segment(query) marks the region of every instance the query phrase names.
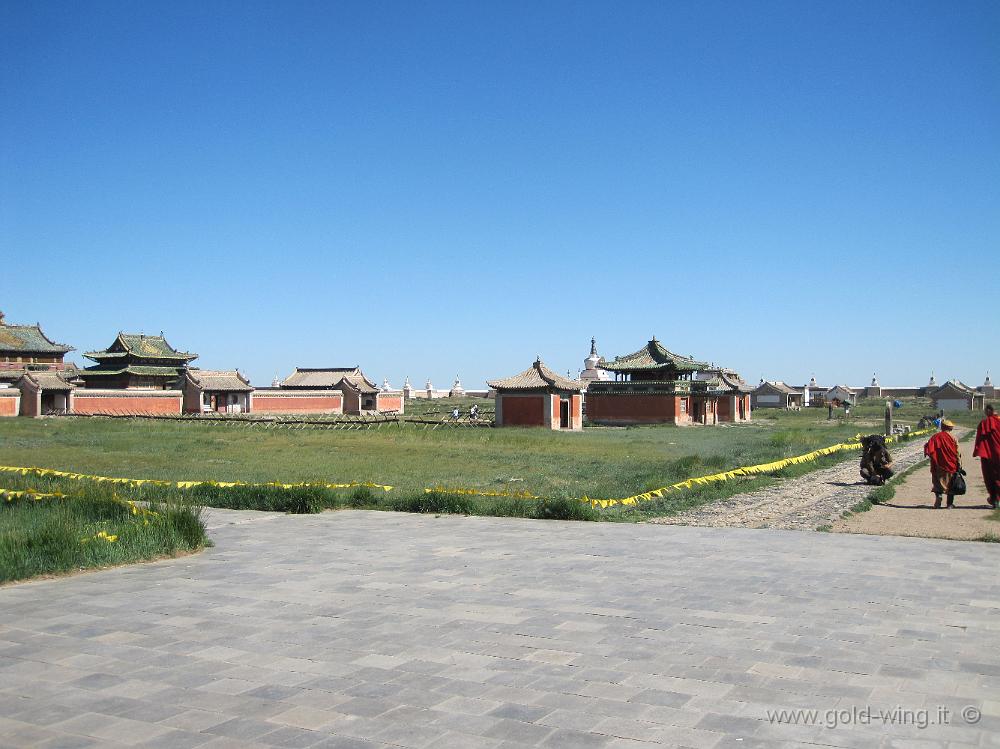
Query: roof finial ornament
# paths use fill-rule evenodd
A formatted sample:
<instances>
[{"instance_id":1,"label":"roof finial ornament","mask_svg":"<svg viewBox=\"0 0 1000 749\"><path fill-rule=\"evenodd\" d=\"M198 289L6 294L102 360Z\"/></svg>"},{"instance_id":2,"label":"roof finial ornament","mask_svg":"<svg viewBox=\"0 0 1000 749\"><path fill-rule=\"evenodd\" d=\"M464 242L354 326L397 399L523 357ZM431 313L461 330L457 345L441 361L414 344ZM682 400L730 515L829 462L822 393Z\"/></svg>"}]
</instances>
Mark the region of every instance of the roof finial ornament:
<instances>
[{"instance_id":1,"label":"roof finial ornament","mask_svg":"<svg viewBox=\"0 0 1000 749\"><path fill-rule=\"evenodd\" d=\"M592 336L591 347L591 356L597 356L596 342L596 338ZM0 313L0 320L2 320L2 313Z\"/></svg>"}]
</instances>

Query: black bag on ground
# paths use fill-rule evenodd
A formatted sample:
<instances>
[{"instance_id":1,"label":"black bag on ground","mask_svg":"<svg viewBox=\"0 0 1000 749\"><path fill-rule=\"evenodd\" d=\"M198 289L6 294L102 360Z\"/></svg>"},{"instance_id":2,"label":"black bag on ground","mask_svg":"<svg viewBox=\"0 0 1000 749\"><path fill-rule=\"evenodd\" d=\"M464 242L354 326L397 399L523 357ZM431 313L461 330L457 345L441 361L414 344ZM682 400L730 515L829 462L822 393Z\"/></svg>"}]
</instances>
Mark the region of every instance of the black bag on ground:
<instances>
[{"instance_id":1,"label":"black bag on ground","mask_svg":"<svg viewBox=\"0 0 1000 749\"><path fill-rule=\"evenodd\" d=\"M967 488L966 482L964 477L966 473L964 469L960 468L952 475L948 490L948 494L955 495L965 495Z\"/></svg>"}]
</instances>

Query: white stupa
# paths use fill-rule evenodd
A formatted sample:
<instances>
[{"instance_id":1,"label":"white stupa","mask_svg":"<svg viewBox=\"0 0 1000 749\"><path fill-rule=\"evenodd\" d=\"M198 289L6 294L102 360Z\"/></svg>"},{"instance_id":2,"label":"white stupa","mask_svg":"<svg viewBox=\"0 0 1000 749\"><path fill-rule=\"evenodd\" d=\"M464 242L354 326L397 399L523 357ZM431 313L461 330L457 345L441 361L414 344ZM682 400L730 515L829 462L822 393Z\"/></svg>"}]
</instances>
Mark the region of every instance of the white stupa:
<instances>
[{"instance_id":1,"label":"white stupa","mask_svg":"<svg viewBox=\"0 0 1000 749\"><path fill-rule=\"evenodd\" d=\"M458 375L457 374L455 380L449 392L449 397L461 397L465 395L465 392Z\"/></svg>"},{"instance_id":2,"label":"white stupa","mask_svg":"<svg viewBox=\"0 0 1000 749\"><path fill-rule=\"evenodd\" d=\"M596 339L592 337L590 354L584 361L585 367L580 374L580 379L585 382L610 380L611 376L609 372L598 368L598 365L605 360L598 353L596 347Z\"/></svg>"}]
</instances>

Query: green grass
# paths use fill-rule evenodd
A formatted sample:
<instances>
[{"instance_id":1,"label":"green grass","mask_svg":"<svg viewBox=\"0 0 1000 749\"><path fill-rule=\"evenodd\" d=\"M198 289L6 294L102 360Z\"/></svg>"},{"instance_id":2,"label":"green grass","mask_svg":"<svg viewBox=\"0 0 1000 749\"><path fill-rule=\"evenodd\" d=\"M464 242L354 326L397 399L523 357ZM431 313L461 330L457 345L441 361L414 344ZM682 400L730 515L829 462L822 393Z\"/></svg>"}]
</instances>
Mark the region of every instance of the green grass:
<instances>
[{"instance_id":1,"label":"green grass","mask_svg":"<svg viewBox=\"0 0 1000 749\"><path fill-rule=\"evenodd\" d=\"M55 574L90 568L105 567L170 556L203 548L208 542L198 507L189 503L157 502L136 509L111 495L105 487L76 486L73 495L62 498L0 500L0 583L47 574Z\"/></svg>"},{"instance_id":2,"label":"green grass","mask_svg":"<svg viewBox=\"0 0 1000 749\"><path fill-rule=\"evenodd\" d=\"M827 422L824 414L814 410L800 413L768 413L753 424L682 428L665 426L624 429L589 428L582 433L564 433L535 429L423 429L405 426L365 431L270 430L240 426L142 420L66 419L11 419L0 421L0 464L37 465L100 475L166 479L265 482L370 482L393 485L405 493L436 486L529 492L548 497L623 497L708 472L787 457L843 440L859 431L857 420Z\"/></svg>"},{"instance_id":3,"label":"green grass","mask_svg":"<svg viewBox=\"0 0 1000 749\"><path fill-rule=\"evenodd\" d=\"M754 423L711 427L587 428L583 433L563 433L537 429L423 429L411 425L365 431L268 430L228 424L162 422L154 420L58 419L0 419L0 465L42 466L107 476L169 480L272 482L367 482L389 484L396 488L388 495L378 491L304 489L296 492L258 487L224 491L200 486L187 495L202 505L307 513L340 506L389 508L428 507L426 510L545 516L552 513L552 501L585 497L622 498L700 475L801 454L881 427L881 403L857 406L849 419L827 420L826 409L806 409L800 412L756 411ZM716 500L729 494L760 488L776 480L774 477L746 478L672 494L665 500L643 504L638 509L619 509L601 514L611 520L663 515ZM424 488L469 488L484 491L527 492L548 498L548 507L525 500L478 496L475 501L433 499L445 509L434 510ZM845 459L857 459L852 451L787 469L781 476L794 476ZM912 422L931 410L927 403L909 403L896 416L902 422L909 412ZM18 488L0 473L0 488ZM161 499L152 489L140 493L140 498ZM439 407L447 401L420 402L420 405Z\"/></svg>"},{"instance_id":4,"label":"green grass","mask_svg":"<svg viewBox=\"0 0 1000 749\"><path fill-rule=\"evenodd\" d=\"M474 397L462 397L460 398L423 399L412 399L406 402L403 417L410 417L425 418L435 420L450 418L453 408L459 407L462 418L467 417L472 404L478 405L481 415L485 418L493 419L495 404L493 399Z\"/></svg>"}]
</instances>

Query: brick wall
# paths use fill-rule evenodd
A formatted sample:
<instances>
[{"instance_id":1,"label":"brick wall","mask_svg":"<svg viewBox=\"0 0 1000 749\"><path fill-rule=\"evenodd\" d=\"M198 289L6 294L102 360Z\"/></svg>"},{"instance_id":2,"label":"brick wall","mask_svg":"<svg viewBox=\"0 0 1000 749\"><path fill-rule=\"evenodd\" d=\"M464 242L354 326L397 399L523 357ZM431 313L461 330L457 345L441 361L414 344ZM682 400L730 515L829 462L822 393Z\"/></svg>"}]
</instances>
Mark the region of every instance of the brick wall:
<instances>
[{"instance_id":1,"label":"brick wall","mask_svg":"<svg viewBox=\"0 0 1000 749\"><path fill-rule=\"evenodd\" d=\"M270 391L255 391L252 400L252 414L343 414L343 396L340 392L318 393L297 393L293 391L285 391L280 394Z\"/></svg>"},{"instance_id":2,"label":"brick wall","mask_svg":"<svg viewBox=\"0 0 1000 749\"><path fill-rule=\"evenodd\" d=\"M587 416L589 421L597 423L631 424L672 423L679 421L687 421L686 414L679 414L678 397L666 395L613 395L601 393L587 393Z\"/></svg>"},{"instance_id":3,"label":"brick wall","mask_svg":"<svg viewBox=\"0 0 1000 749\"><path fill-rule=\"evenodd\" d=\"M0 417L19 416L20 403L20 399L19 395L8 396L4 396L0 397Z\"/></svg>"},{"instance_id":4,"label":"brick wall","mask_svg":"<svg viewBox=\"0 0 1000 749\"><path fill-rule=\"evenodd\" d=\"M183 394L179 391L100 390L78 389L74 394L74 412L79 414L94 415L114 415L123 414L146 415L178 415L182 414Z\"/></svg>"},{"instance_id":5,"label":"brick wall","mask_svg":"<svg viewBox=\"0 0 1000 749\"><path fill-rule=\"evenodd\" d=\"M545 409L548 396L539 395L527 396L501 395L497 400L501 402L502 416L502 426L545 426Z\"/></svg>"},{"instance_id":6,"label":"brick wall","mask_svg":"<svg viewBox=\"0 0 1000 749\"><path fill-rule=\"evenodd\" d=\"M404 408L402 395L390 394L379 394L377 401L378 411L382 412L393 411L402 413Z\"/></svg>"}]
</instances>

